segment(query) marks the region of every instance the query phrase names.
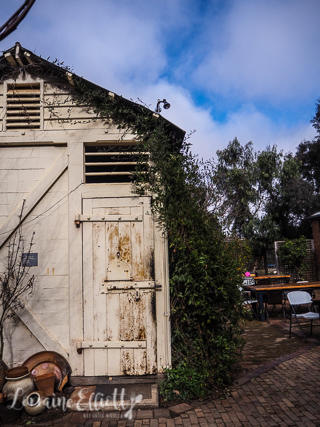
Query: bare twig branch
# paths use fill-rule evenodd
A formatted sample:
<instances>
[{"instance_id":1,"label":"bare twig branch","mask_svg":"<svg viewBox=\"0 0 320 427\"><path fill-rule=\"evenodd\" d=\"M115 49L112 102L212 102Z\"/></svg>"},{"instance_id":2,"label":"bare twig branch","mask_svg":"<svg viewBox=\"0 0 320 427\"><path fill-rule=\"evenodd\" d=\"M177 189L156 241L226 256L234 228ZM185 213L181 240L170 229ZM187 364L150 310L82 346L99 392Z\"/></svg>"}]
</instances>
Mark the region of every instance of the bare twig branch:
<instances>
[{"instance_id":1,"label":"bare twig branch","mask_svg":"<svg viewBox=\"0 0 320 427\"><path fill-rule=\"evenodd\" d=\"M12 15L2 27L0 27L0 40L3 40L5 38L14 31L25 17L35 2L37 0L26 0L22 6Z\"/></svg>"},{"instance_id":2,"label":"bare twig branch","mask_svg":"<svg viewBox=\"0 0 320 427\"><path fill-rule=\"evenodd\" d=\"M8 245L8 249L6 258L6 262L3 273L0 276L0 361L3 357L4 343L4 324L6 320L12 318L19 309L23 308L24 302L20 297L28 293L32 292L35 279L35 275L29 275L29 271L30 267L28 261L33 245L34 232L27 248L25 248L24 239L22 232L22 215L24 203L19 218L19 226L15 232Z\"/></svg>"}]
</instances>

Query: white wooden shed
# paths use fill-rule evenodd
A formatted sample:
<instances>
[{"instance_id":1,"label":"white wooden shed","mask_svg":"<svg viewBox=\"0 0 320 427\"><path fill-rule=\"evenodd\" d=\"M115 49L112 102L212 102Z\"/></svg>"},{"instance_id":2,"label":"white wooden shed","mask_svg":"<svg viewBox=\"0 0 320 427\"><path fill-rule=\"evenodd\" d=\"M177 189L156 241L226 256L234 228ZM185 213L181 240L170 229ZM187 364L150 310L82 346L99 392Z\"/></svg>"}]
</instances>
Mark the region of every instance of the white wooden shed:
<instances>
[{"instance_id":1,"label":"white wooden shed","mask_svg":"<svg viewBox=\"0 0 320 427\"><path fill-rule=\"evenodd\" d=\"M36 278L35 288L25 307L6 327L5 361L9 365L19 365L34 353L45 350L56 351L68 359L74 377L118 376L156 374L171 363L167 241L151 212L151 197L141 197L134 193L129 179L135 163L134 136L129 134L124 135L113 124L99 119L84 107L76 104L70 94L74 75L63 68L42 59L17 43L0 57L0 259L6 256L7 243L18 224L18 217L24 199L23 232L27 241L35 230L32 273ZM178 139L184 137L184 131L170 124ZM109 96L118 96L107 90L99 88Z\"/></svg>"}]
</instances>

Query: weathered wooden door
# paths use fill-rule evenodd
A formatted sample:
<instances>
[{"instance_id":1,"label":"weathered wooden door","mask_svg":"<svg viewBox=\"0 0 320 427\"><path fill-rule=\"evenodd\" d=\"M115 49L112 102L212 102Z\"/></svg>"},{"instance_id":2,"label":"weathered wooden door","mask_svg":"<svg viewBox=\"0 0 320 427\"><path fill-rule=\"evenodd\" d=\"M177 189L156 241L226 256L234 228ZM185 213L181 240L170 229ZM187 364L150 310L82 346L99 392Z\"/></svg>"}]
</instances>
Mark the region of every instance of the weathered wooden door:
<instances>
[{"instance_id":1,"label":"weathered wooden door","mask_svg":"<svg viewBox=\"0 0 320 427\"><path fill-rule=\"evenodd\" d=\"M85 376L98 375L139 375L156 373L156 352L155 289L153 260L154 244L153 222L150 206L150 197L124 197L122 198L97 198L83 199L83 214L81 218L83 225L83 277L84 341L80 344L84 355L84 372Z\"/></svg>"}]
</instances>

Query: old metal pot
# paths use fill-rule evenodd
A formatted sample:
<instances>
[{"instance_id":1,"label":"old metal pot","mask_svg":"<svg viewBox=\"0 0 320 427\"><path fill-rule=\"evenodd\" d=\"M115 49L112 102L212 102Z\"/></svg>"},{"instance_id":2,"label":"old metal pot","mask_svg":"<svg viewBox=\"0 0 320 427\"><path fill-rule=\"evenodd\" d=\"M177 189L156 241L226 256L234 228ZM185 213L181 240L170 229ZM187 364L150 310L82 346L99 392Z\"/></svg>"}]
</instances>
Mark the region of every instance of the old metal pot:
<instances>
[{"instance_id":1,"label":"old metal pot","mask_svg":"<svg viewBox=\"0 0 320 427\"><path fill-rule=\"evenodd\" d=\"M37 415L41 413L46 409L46 405L47 399L43 392L37 390L32 392L31 392L26 398L24 402L24 408L26 413L30 415Z\"/></svg>"},{"instance_id":2,"label":"old metal pot","mask_svg":"<svg viewBox=\"0 0 320 427\"><path fill-rule=\"evenodd\" d=\"M31 393L35 388L35 384L33 380L30 376L29 371L24 371L23 375L17 376L18 369L21 374L21 367L17 368L13 368L7 371L6 378L6 382L3 387L2 393L6 395L8 400L17 400L22 401L24 397Z\"/></svg>"}]
</instances>

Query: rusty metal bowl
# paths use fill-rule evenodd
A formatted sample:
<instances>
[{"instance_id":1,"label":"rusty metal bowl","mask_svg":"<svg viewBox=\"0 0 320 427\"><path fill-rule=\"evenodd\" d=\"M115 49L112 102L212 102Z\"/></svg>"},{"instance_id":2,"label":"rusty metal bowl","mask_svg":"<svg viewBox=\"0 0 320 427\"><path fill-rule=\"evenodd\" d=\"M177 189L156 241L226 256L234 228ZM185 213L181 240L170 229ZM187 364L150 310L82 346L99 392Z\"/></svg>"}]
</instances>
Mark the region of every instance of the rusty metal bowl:
<instances>
[{"instance_id":1,"label":"rusty metal bowl","mask_svg":"<svg viewBox=\"0 0 320 427\"><path fill-rule=\"evenodd\" d=\"M29 369L31 377L34 378L37 376L46 374L52 372L55 374L55 384L54 386L55 390L61 390L68 378L68 376L71 372L71 368L67 360L63 356L58 353L51 351L44 351L35 354L28 358L22 365Z\"/></svg>"},{"instance_id":2,"label":"rusty metal bowl","mask_svg":"<svg viewBox=\"0 0 320 427\"><path fill-rule=\"evenodd\" d=\"M13 379L25 376L29 374L29 370L28 367L24 366L17 366L19 367L14 367L7 370L6 373L6 378L11 379Z\"/></svg>"}]
</instances>

